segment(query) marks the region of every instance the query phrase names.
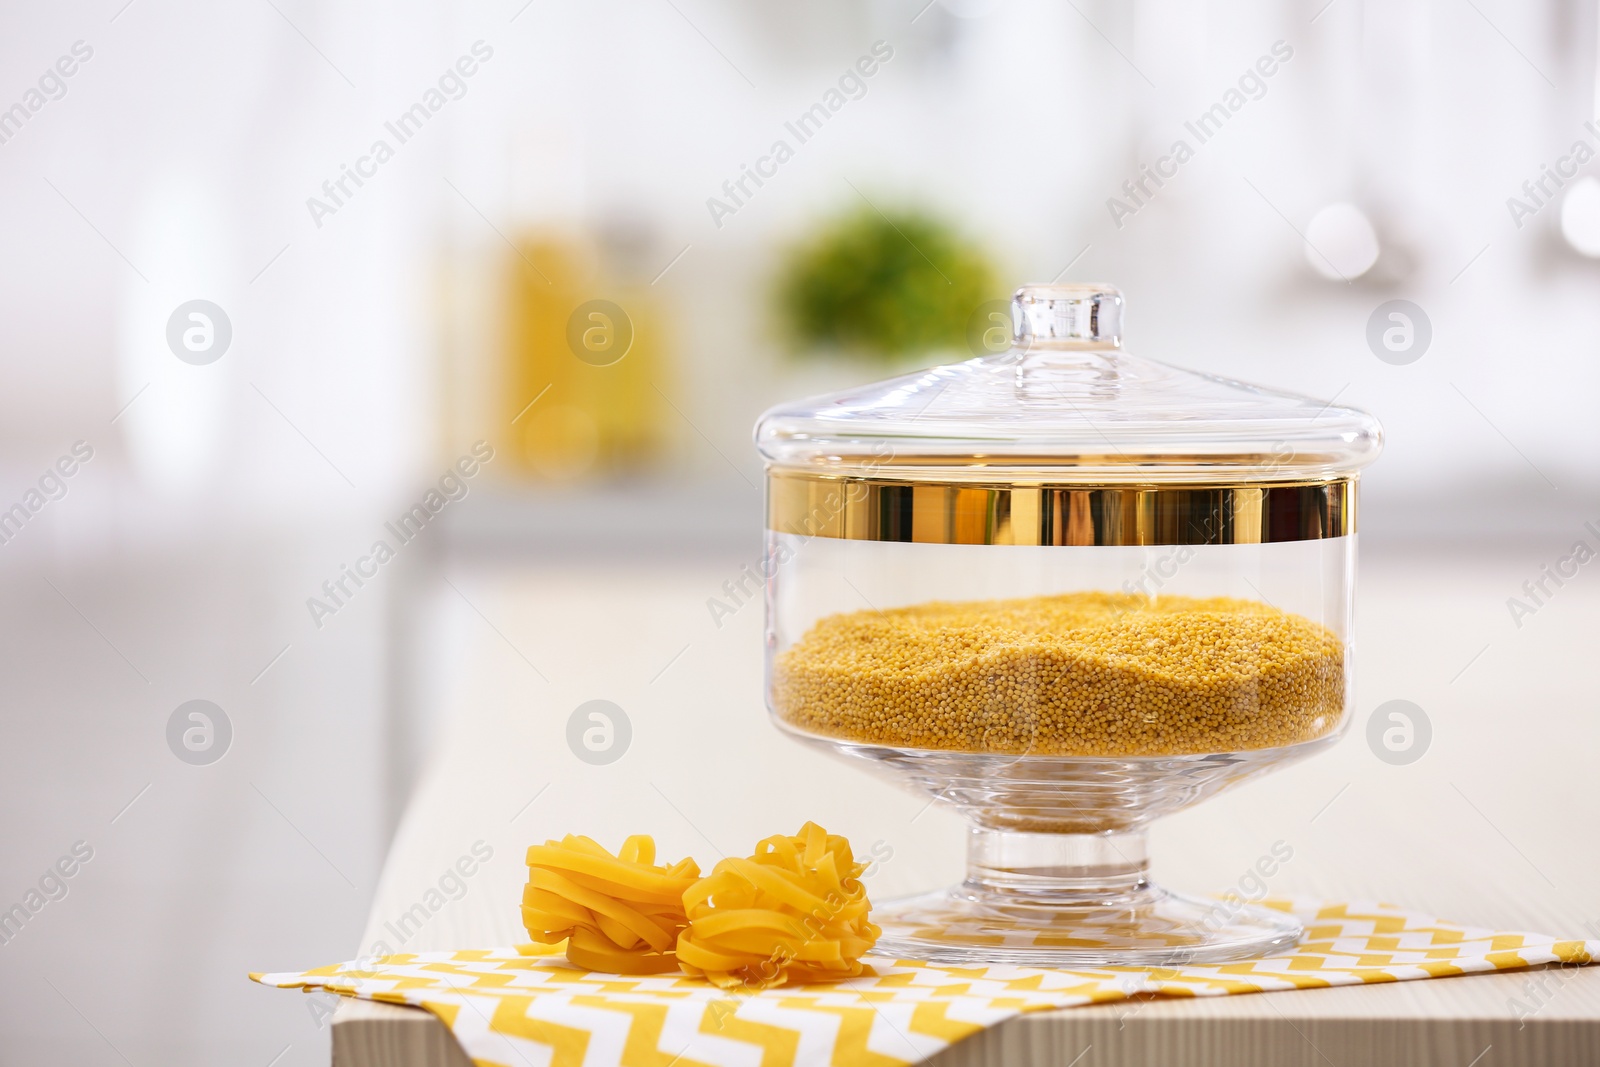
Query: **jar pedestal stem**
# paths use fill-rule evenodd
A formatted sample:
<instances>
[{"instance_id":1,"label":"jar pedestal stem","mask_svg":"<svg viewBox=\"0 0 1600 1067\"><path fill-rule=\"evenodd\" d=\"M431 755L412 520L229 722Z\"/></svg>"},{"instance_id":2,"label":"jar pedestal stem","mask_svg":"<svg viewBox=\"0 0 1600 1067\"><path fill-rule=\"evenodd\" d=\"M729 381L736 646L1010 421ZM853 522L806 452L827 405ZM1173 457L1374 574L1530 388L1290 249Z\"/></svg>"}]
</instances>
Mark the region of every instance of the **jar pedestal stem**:
<instances>
[{"instance_id":1,"label":"jar pedestal stem","mask_svg":"<svg viewBox=\"0 0 1600 1067\"><path fill-rule=\"evenodd\" d=\"M1150 892L1147 830L1094 833L1023 833L972 827L969 831L966 887L978 895L1031 904L1059 903L1064 905L1127 903Z\"/></svg>"}]
</instances>

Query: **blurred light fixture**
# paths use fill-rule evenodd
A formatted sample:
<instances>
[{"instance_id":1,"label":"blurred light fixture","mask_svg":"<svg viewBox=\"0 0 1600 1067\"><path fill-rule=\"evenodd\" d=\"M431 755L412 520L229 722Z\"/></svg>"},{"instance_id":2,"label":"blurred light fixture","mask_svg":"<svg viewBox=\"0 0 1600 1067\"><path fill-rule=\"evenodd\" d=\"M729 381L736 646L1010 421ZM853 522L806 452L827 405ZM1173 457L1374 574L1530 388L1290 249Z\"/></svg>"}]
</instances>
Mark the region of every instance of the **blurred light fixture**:
<instances>
[{"instance_id":1,"label":"blurred light fixture","mask_svg":"<svg viewBox=\"0 0 1600 1067\"><path fill-rule=\"evenodd\" d=\"M1570 185L1563 199L1560 214L1561 233L1574 250L1587 257L1600 258L1600 180L1587 176Z\"/></svg>"},{"instance_id":2,"label":"blurred light fixture","mask_svg":"<svg viewBox=\"0 0 1600 1067\"><path fill-rule=\"evenodd\" d=\"M150 181L135 209L130 248L155 283L121 272L116 351L118 404L149 389L149 393L119 416L115 429L125 443L131 466L142 482L168 496L196 498L205 493L241 432L241 421L231 412L230 379L225 367L194 364L182 360L168 343L166 325L180 305L200 297L234 309L238 291L217 281L230 276L232 236L222 184L196 164L162 172Z\"/></svg>"},{"instance_id":3,"label":"blurred light fixture","mask_svg":"<svg viewBox=\"0 0 1600 1067\"><path fill-rule=\"evenodd\" d=\"M1310 266L1321 276L1334 280L1347 281L1365 274L1377 261L1380 249L1376 231L1365 213L1352 203L1336 202L1321 208L1311 219L1305 234L1305 255Z\"/></svg>"}]
</instances>

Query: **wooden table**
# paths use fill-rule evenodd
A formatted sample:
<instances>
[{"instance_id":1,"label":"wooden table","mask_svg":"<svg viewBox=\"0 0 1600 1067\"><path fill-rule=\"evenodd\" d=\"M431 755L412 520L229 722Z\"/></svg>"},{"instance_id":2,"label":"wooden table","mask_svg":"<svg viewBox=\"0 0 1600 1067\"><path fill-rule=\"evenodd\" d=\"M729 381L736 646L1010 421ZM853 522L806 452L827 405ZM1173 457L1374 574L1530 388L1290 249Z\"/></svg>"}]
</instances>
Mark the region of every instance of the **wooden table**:
<instances>
[{"instance_id":1,"label":"wooden table","mask_svg":"<svg viewBox=\"0 0 1600 1067\"><path fill-rule=\"evenodd\" d=\"M568 831L615 843L627 832L655 833L665 857L693 853L705 863L812 817L863 845L884 840L895 852L869 890L878 899L957 880L961 863L959 821L888 785L781 739L760 710L760 603L750 603L715 627L704 604L739 570L737 562L686 567L589 567L452 574L443 594L460 651L449 668L429 769L398 832L361 948L380 938L406 951L515 943L524 846ZM1600 812L1600 698L1588 685L1600 623L1600 579L1585 575L1516 628L1504 605L1541 561L1537 554L1369 553L1364 562L1354 723L1331 753L1247 785L1156 825L1156 878L1179 889L1222 891L1274 842L1289 841L1296 854L1269 886L1273 893L1393 901L1467 924L1600 938L1600 869L1593 829ZM1262 1067L1589 1065L1600 1063L1600 966L1186 1001L1151 1000L1022 1016L946 1050L936 1063ZM334 1018L334 1062L341 1067L466 1063L441 1023L419 1010L345 1001ZM601 697L627 709L635 735L628 755L608 768L583 765L565 748L565 721L577 704ZM1378 703L1408 698L1429 713L1434 735L1428 754L1408 767L1383 764L1366 746L1364 725ZM476 841L495 850L465 892L397 946L393 923ZM1539 1009L1521 1021L1517 1002Z\"/></svg>"}]
</instances>

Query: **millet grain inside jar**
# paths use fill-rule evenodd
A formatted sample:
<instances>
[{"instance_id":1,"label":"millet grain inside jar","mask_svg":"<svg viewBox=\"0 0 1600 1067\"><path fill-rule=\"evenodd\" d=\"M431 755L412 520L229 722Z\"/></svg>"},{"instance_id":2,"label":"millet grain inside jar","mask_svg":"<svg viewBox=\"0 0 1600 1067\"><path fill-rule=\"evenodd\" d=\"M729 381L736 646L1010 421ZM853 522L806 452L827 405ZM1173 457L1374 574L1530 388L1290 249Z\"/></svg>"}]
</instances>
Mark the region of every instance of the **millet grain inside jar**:
<instances>
[{"instance_id":1,"label":"millet grain inside jar","mask_svg":"<svg viewBox=\"0 0 1600 1067\"><path fill-rule=\"evenodd\" d=\"M1252 600L1082 592L1020 599L927 604L881 612L873 610L827 616L775 660L772 693L777 716L801 731L867 744L966 752L1082 756L1134 756L1214 753L1279 747L1322 737L1338 727L1345 698L1345 648L1336 635L1317 623Z\"/></svg>"}]
</instances>

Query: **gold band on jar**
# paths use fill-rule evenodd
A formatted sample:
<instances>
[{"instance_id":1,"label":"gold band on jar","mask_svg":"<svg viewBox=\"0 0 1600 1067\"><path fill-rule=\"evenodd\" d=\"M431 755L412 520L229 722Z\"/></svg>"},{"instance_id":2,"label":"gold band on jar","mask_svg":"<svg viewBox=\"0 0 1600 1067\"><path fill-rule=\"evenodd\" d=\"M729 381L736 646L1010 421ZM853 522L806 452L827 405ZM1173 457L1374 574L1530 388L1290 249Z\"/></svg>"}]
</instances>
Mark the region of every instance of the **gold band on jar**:
<instances>
[{"instance_id":1,"label":"gold band on jar","mask_svg":"<svg viewBox=\"0 0 1600 1067\"><path fill-rule=\"evenodd\" d=\"M858 540L944 544L1088 546L1131 546L1249 544L1323 539L1355 533L1355 480L1351 478L1301 483L1206 485L1105 485L941 483L832 475L774 469L768 472L767 529L781 533Z\"/></svg>"}]
</instances>

